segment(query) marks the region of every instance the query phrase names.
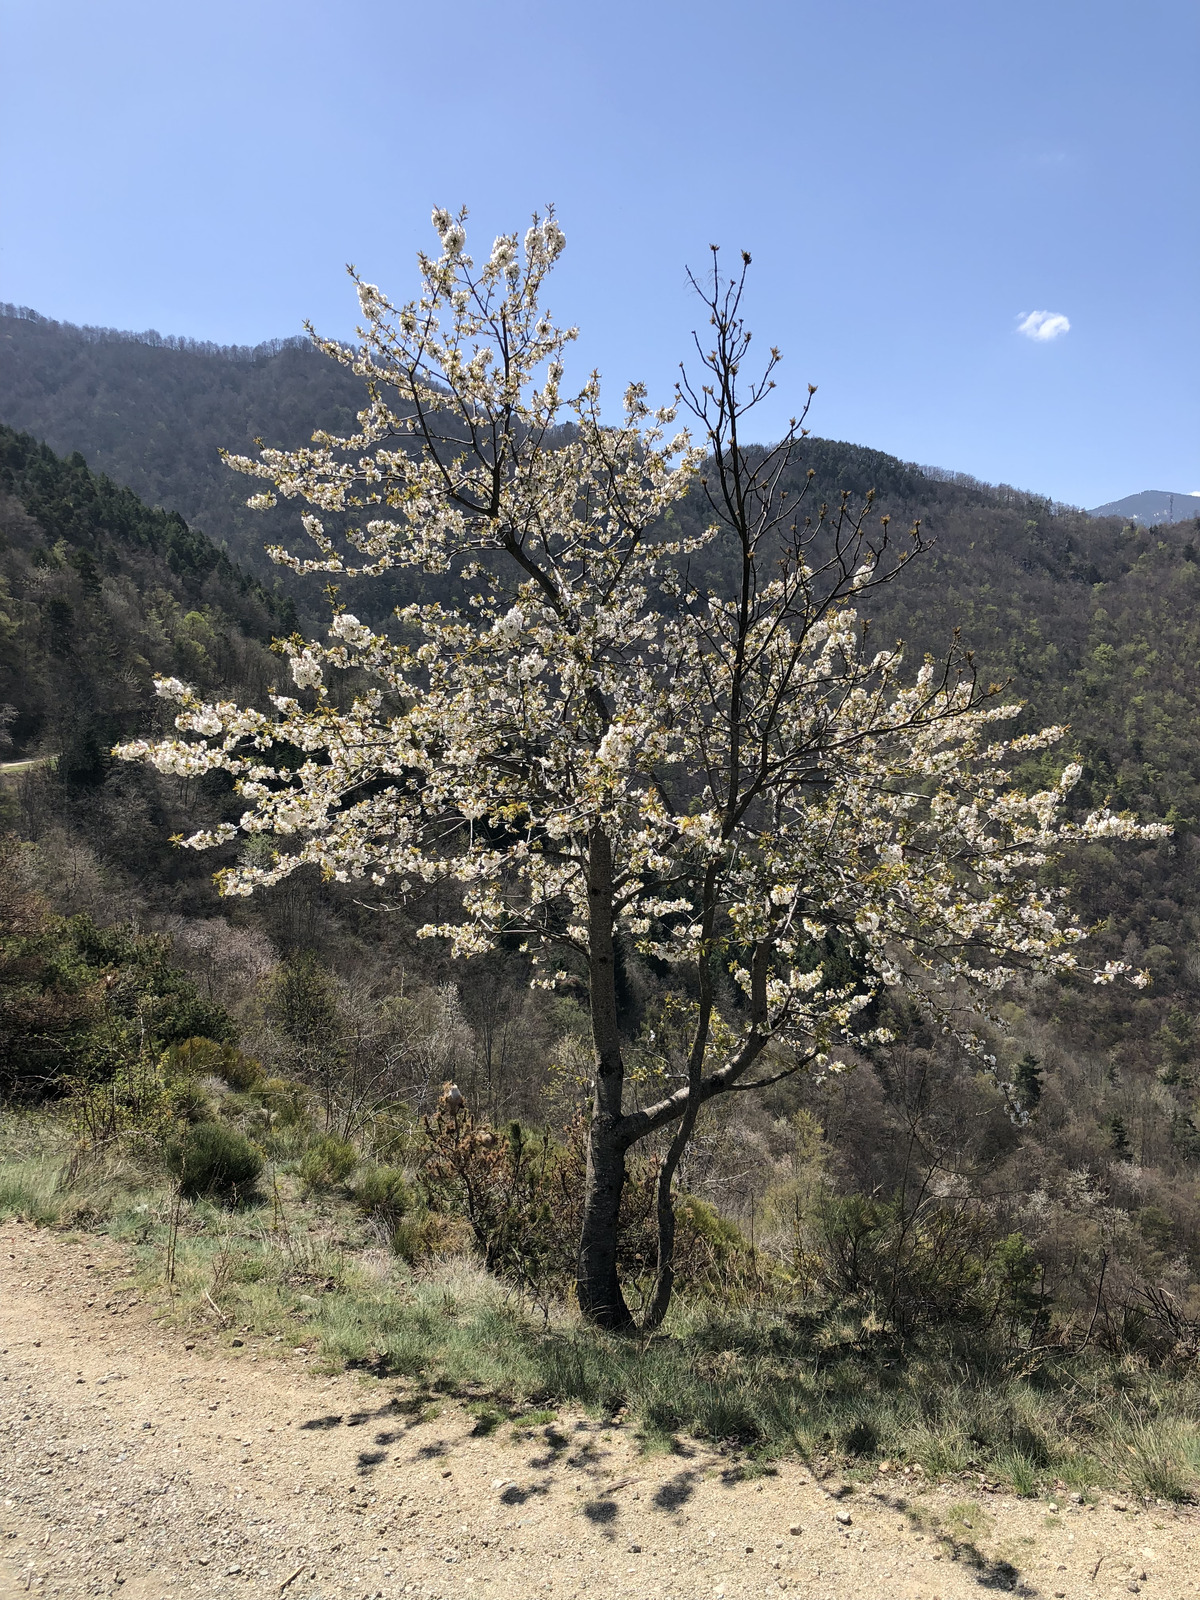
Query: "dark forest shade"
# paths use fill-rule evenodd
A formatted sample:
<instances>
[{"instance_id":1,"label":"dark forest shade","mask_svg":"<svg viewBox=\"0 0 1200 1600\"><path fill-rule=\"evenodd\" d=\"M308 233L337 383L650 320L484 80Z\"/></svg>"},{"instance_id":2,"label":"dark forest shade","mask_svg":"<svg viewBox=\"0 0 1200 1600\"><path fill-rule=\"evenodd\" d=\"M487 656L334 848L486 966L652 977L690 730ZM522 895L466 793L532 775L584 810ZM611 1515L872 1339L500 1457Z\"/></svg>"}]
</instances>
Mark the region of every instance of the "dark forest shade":
<instances>
[{"instance_id":1,"label":"dark forest shade","mask_svg":"<svg viewBox=\"0 0 1200 1600\"><path fill-rule=\"evenodd\" d=\"M10 760L40 754L57 756L59 776L70 785L93 786L103 780L114 740L155 722L158 711L151 680L155 671L216 685L231 672L244 677L250 657L260 662L251 676L263 679L266 642L293 626L293 610L286 598L270 594L177 513L148 508L130 491L91 471L79 453L63 459L31 437L0 426L0 697Z\"/></svg>"}]
</instances>

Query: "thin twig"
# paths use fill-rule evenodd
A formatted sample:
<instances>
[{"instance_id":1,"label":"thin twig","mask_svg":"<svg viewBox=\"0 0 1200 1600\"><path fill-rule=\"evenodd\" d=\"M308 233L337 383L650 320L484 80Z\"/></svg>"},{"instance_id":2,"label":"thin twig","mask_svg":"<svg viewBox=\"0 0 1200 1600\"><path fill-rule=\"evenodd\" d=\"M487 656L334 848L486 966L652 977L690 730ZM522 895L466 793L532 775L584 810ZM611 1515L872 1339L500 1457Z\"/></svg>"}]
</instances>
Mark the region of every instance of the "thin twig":
<instances>
[{"instance_id":1,"label":"thin twig","mask_svg":"<svg viewBox=\"0 0 1200 1600\"><path fill-rule=\"evenodd\" d=\"M1092 1336L1099 1314L1102 1302L1102 1294L1109 1257L1108 1251L1104 1251L1102 1255L1100 1272L1094 1308L1087 1332L1082 1343L1079 1347L1079 1352L1087 1348Z\"/></svg>"}]
</instances>

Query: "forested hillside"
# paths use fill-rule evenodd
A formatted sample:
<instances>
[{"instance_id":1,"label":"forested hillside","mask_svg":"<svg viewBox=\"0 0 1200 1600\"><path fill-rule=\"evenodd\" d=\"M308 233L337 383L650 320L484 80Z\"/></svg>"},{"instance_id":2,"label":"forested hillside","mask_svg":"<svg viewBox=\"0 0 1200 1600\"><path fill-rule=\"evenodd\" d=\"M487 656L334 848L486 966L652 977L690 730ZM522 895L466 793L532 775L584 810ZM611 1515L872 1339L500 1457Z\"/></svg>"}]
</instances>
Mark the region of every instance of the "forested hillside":
<instances>
[{"instance_id":1,"label":"forested hillside","mask_svg":"<svg viewBox=\"0 0 1200 1600\"><path fill-rule=\"evenodd\" d=\"M150 511L131 491L91 472L78 454L64 461L32 438L0 426L0 702L6 706L6 734L13 757L54 753L65 781L81 784L101 782L115 738L145 724L154 704L152 672L184 672L214 686L242 684L261 691L270 636L291 626L292 608L236 567L210 540L190 529L177 512Z\"/></svg>"},{"instance_id":2,"label":"forested hillside","mask_svg":"<svg viewBox=\"0 0 1200 1600\"><path fill-rule=\"evenodd\" d=\"M1070 889L1097 926L1095 954L1148 965L1155 981L1147 992L1044 981L1017 990L1004 1004L1010 1032L995 1032L996 1076L980 1072L916 1017L896 1012L898 1039L840 1078L796 1081L714 1118L688 1161L686 1187L804 1276L861 1296L887 1292L899 1319L976 1314L1010 1239L1029 1340L1045 1335L1052 1305L1072 1327L1103 1303L1114 1343L1150 1291L1168 1293L1179 1317L1200 1318L1200 916L1200 672L1200 526L1142 529L959 477L925 471L868 449L811 438L804 445L805 509L876 493L869 516L920 522L935 544L865 606L881 645L903 636L911 655L943 652L958 629L985 679L1010 680L1028 725L1065 721L1085 767L1078 806L1109 803L1176 824L1171 842L1122 850L1091 844L1070 863ZM371 1101L431 1112L441 1080L455 1077L482 1118L519 1118L563 1136L587 1097L586 992L530 992L525 958L514 949L459 965L412 931L436 906L381 910L332 883L284 884L249 903L218 903L206 877L213 863L171 851L168 835L230 815L234 800L219 780L169 780L107 760L114 739L159 724L149 676L162 671L260 703L276 672L265 641L294 626L286 585L251 551L299 520L287 505L264 517L243 508L248 485L221 467L216 448L301 442L314 426L347 427L360 400L353 379L299 344L232 352L84 332L20 315L1 323L0 421L32 430L50 449L6 429L0 437L4 590L0 591L0 691L15 755L58 755L58 763L9 784L4 798L38 919L86 907L101 925L132 919L173 939L174 958L269 1069L312 1095L313 1130L353 1132ZM632 1057L651 1063L669 1014L660 972L622 950L622 1024ZM454 1152L441 1148L427 1173L429 1205L455 1206ZM401 1135L393 1118L389 1149L416 1165L414 1123ZM410 591L386 582L374 590L376 616ZM1024 1116L1013 1120L996 1079L1012 1086ZM699 523L695 497L674 513L684 527ZM962 1273L945 1279L947 1237ZM66 881L65 840L82 866ZM1161 1302L1156 1348L1170 1340Z\"/></svg>"},{"instance_id":3,"label":"forested hillside","mask_svg":"<svg viewBox=\"0 0 1200 1600\"><path fill-rule=\"evenodd\" d=\"M93 469L134 490L147 504L173 510L271 584L278 575L264 555L265 544L297 540L298 510L286 503L269 512L251 512L244 502L254 485L224 468L219 450L253 454L256 439L285 449L304 444L315 429L348 433L364 398L360 382L299 338L250 348L217 346L57 323L22 308L0 307L0 422L29 432L59 453L81 452ZM983 484L966 475L924 469L859 445L809 438L804 466L814 470L808 505L875 490L879 511L903 522L920 516L940 543L938 562L913 573L897 615L908 615L913 590L938 592L949 564L956 589L973 594L977 578L1002 597L1008 589L1037 605L1047 603L1046 584L1067 577L1088 583L1119 569L1119 521L1095 522L1036 496ZM381 592L389 603L412 596L386 583L366 588L362 598L379 614ZM996 633L1007 637L1007 614Z\"/></svg>"},{"instance_id":4,"label":"forested hillside","mask_svg":"<svg viewBox=\"0 0 1200 1600\"><path fill-rule=\"evenodd\" d=\"M250 451L256 438L288 447L304 443L315 427L349 432L362 399L359 382L316 354L306 338L281 340L251 348L228 348L58 323L10 306L0 308L0 421L36 436L62 455L80 451L93 468L134 491L146 504L174 511L269 582L274 573L262 552L268 529L273 539L287 526L286 512L276 520L246 511L246 486L223 467L219 450Z\"/></svg>"}]
</instances>

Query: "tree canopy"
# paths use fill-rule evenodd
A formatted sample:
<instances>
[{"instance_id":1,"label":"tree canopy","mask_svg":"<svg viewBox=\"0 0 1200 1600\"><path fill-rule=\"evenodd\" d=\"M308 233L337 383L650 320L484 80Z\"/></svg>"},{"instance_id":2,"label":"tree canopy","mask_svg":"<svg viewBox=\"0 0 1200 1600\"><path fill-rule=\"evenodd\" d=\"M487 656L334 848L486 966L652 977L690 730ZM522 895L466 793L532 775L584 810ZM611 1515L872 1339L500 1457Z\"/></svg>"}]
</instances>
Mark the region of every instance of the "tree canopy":
<instances>
[{"instance_id":1,"label":"tree canopy","mask_svg":"<svg viewBox=\"0 0 1200 1600\"><path fill-rule=\"evenodd\" d=\"M465 217L434 211L439 253L420 257L421 293L400 306L360 279L361 344L317 343L367 387L356 432L230 462L268 485L252 504L299 498L315 555L273 552L291 570L373 578L404 566L457 577L464 601L402 605L391 629L372 628L338 605L325 639L285 641L296 693L273 695L271 712L206 699L180 678L159 680L183 738L129 743L120 752L179 774L228 771L246 807L240 819L190 836L195 849L249 836L241 861L219 874L225 893L246 894L308 866L391 897L440 881L457 887L451 911L422 930L468 955L515 936L541 960L544 983L586 973L596 1064L577 1293L584 1312L609 1327L630 1321L616 1273L616 1232L627 1150L673 1127L660 1169L659 1285L648 1320L662 1317L670 1293L671 1177L702 1106L716 1095L761 1087L802 1069L837 1070L836 1050L881 1039L871 1006L883 988L903 989L973 1046L969 1014L1020 970L1078 971L1084 930L1069 914L1051 871L1065 846L1085 840L1159 837L1168 830L1098 808L1074 821L1063 814L1079 765L1030 790L1013 782L1012 765L1054 745L1061 727L1003 736L1020 709L979 678L961 646L910 668L900 647L875 648L857 607L924 548L919 528L898 539L870 502L809 509L792 470L804 416L770 449L745 445L746 420L776 379L777 350L751 380L741 272L696 281L710 324L673 405L652 411L640 384L628 387L619 423L602 420L598 376L568 390L564 358L574 336L543 308L544 282L566 243L553 214L497 241L479 268L465 250ZM620 935L677 976L684 1026L656 1100L631 1108L616 1009L614 940ZM685 533L669 514L695 488L708 519ZM1109 960L1094 981L1145 977ZM700 580L705 552L718 553L719 584ZM668 435L683 408L696 430Z\"/></svg>"}]
</instances>

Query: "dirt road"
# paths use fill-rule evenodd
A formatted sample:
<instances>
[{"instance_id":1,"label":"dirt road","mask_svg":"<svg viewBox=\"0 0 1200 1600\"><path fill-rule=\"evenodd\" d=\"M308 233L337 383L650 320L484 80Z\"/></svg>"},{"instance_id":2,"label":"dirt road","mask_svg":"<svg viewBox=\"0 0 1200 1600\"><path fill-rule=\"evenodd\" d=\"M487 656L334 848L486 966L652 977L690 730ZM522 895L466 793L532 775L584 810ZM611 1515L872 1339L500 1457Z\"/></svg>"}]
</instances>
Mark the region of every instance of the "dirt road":
<instances>
[{"instance_id":1,"label":"dirt road","mask_svg":"<svg viewBox=\"0 0 1200 1600\"><path fill-rule=\"evenodd\" d=\"M951 1600L998 1591L1081 1600L1140 1592L1170 1600L1200 1593L1200 1510L1104 1500L1098 1505L1021 1501L975 1484L929 1485L892 1473L850 1493L817 1482L799 1463L747 1482L706 1449L642 1457L630 1429L571 1415L478 1436L474 1418L456 1402L424 1408L403 1385L356 1375L313 1376L309 1354L249 1339L239 1349L213 1336L186 1339L159 1326L128 1276L128 1259L106 1242L8 1224L0 1228L0 1600L42 1595L167 1600L179 1595L300 1600L430 1600L652 1597L656 1600L767 1600L784 1593L819 1600Z\"/></svg>"}]
</instances>

